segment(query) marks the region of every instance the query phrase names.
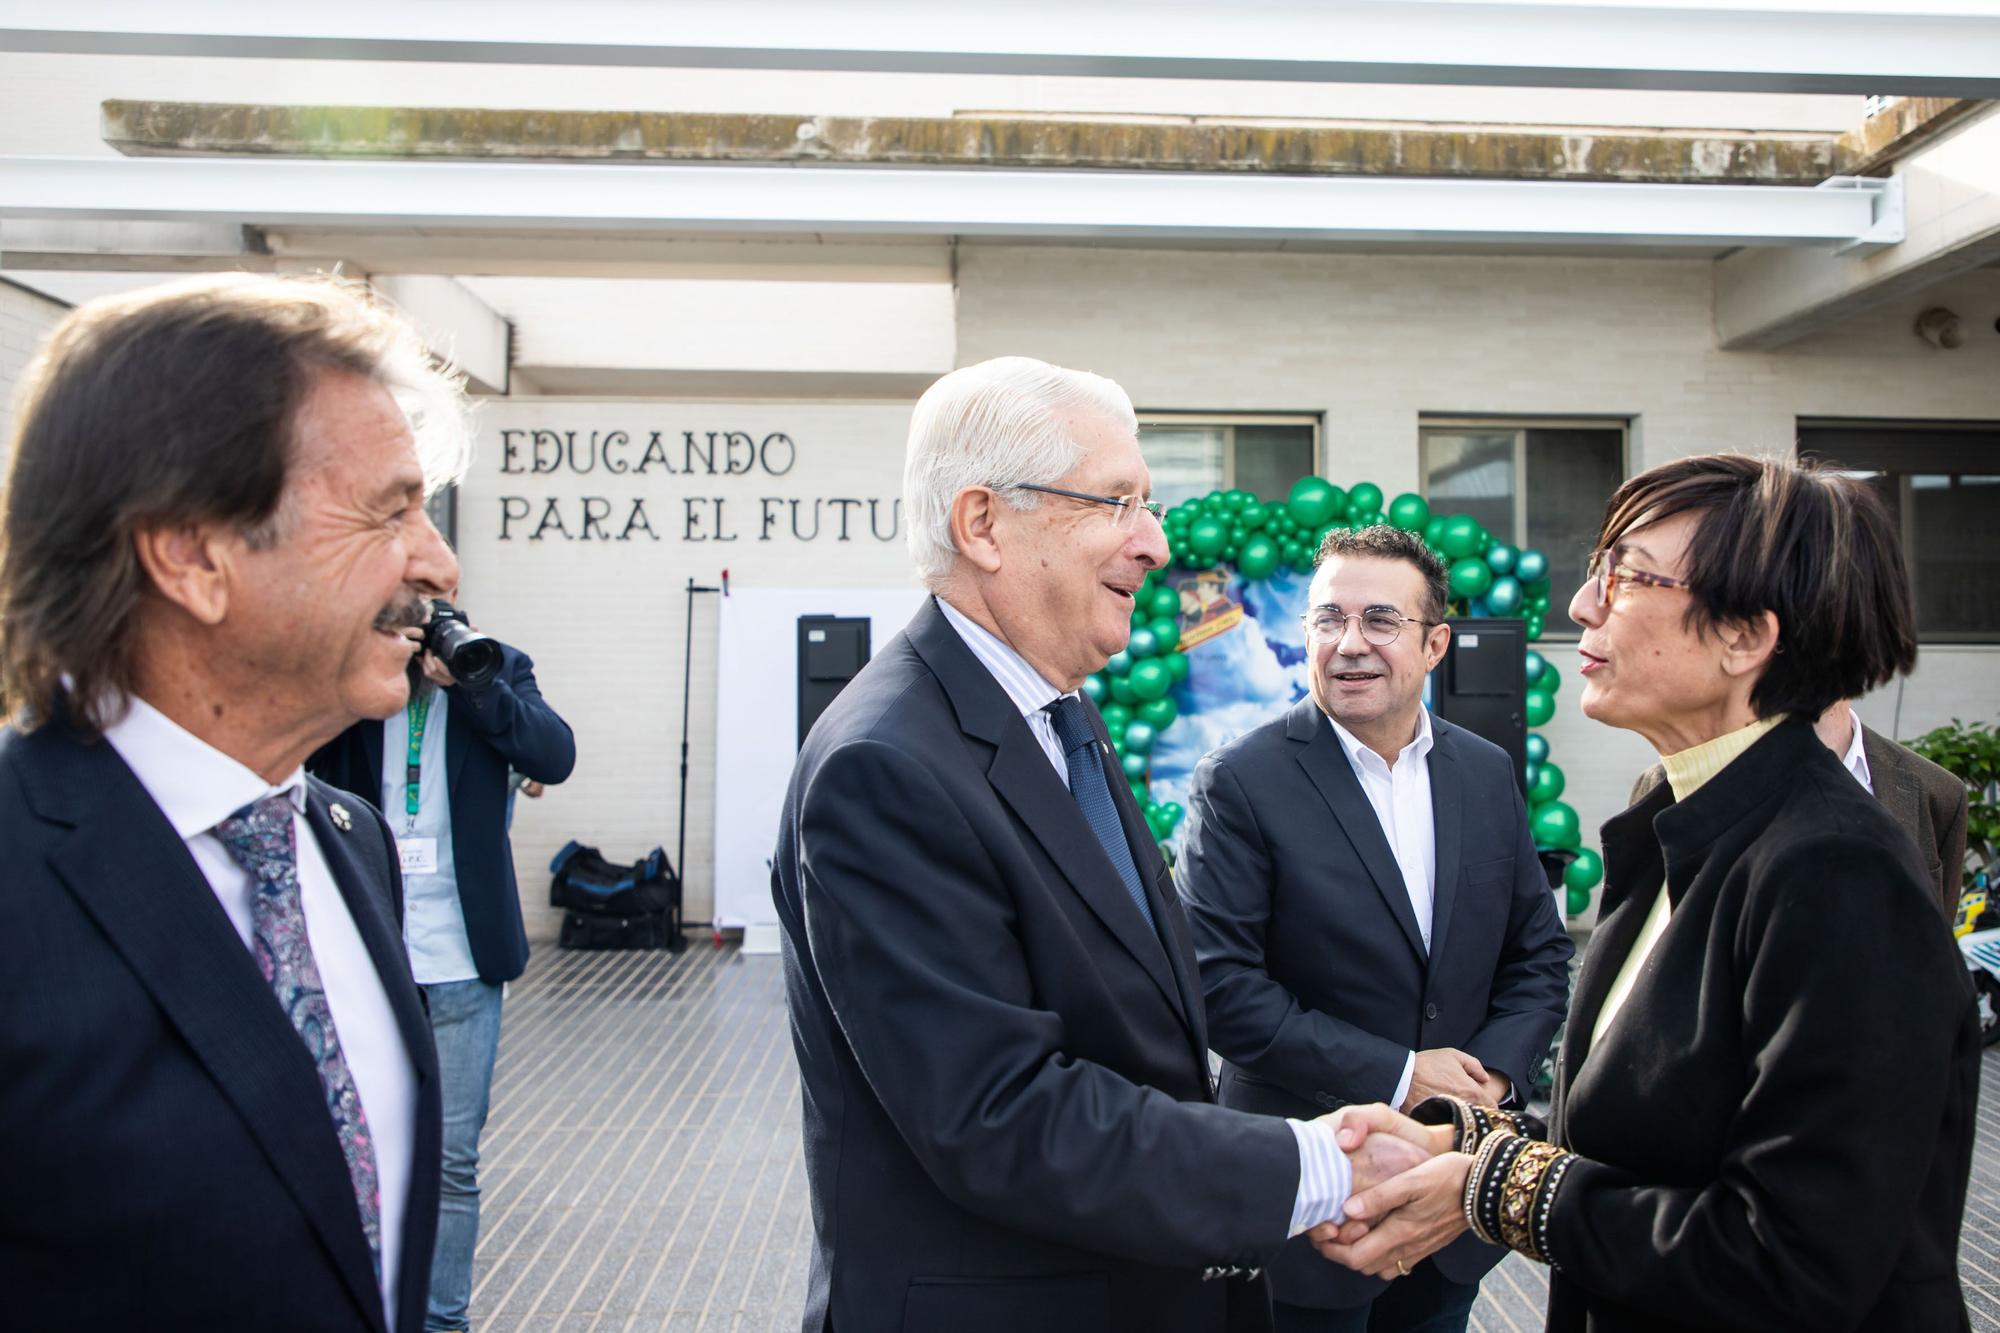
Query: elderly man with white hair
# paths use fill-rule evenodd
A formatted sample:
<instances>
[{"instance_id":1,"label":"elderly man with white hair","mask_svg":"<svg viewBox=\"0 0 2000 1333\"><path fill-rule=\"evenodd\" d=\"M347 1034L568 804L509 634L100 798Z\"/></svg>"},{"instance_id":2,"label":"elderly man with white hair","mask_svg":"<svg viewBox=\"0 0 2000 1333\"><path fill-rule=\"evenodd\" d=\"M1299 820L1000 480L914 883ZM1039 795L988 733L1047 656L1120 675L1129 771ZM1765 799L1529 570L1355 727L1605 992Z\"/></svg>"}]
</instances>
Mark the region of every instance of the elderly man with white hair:
<instances>
[{"instance_id":1,"label":"elderly man with white hair","mask_svg":"<svg viewBox=\"0 0 2000 1333\"><path fill-rule=\"evenodd\" d=\"M1185 918L1081 682L1126 643L1135 592L1168 555L1127 395L1111 381L1015 356L963 368L936 382L915 408L904 479L912 554L933 597L823 714L803 749L785 803L774 874L804 1112L815 1238L804 1327L809 1330L1218 1330L1269 1326L1261 1265L1288 1237L1341 1212L1346 1195L1417 1160L1409 1144L1372 1138L1350 1156L1339 1120L1291 1121L1224 1110L1213 1103L1201 996Z\"/></svg>"}]
</instances>

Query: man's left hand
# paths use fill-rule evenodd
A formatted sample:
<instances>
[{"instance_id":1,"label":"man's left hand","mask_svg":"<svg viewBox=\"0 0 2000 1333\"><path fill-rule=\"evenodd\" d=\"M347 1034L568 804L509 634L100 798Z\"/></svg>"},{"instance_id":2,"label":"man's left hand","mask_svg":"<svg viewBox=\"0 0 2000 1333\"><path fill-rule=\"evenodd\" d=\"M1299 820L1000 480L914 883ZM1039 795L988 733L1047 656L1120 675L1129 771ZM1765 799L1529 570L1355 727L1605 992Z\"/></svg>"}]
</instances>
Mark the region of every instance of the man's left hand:
<instances>
[{"instance_id":1,"label":"man's left hand","mask_svg":"<svg viewBox=\"0 0 2000 1333\"><path fill-rule=\"evenodd\" d=\"M1507 1075L1497 1070L1488 1069L1486 1077L1482 1081L1482 1102L1497 1107L1503 1105L1512 1092L1511 1080Z\"/></svg>"},{"instance_id":2,"label":"man's left hand","mask_svg":"<svg viewBox=\"0 0 2000 1333\"><path fill-rule=\"evenodd\" d=\"M440 658L428 651L420 653L420 668L424 677L440 687L445 688L456 686L458 682Z\"/></svg>"}]
</instances>

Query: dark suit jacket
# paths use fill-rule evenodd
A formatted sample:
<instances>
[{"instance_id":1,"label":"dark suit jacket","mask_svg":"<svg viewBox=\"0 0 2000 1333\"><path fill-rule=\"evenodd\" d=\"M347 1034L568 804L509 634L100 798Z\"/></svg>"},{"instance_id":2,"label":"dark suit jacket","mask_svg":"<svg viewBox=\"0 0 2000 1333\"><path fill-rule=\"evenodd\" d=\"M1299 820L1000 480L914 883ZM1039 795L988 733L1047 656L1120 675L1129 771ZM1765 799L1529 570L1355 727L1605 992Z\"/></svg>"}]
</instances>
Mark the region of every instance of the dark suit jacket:
<instances>
[{"instance_id":1,"label":"dark suit jacket","mask_svg":"<svg viewBox=\"0 0 2000 1333\"><path fill-rule=\"evenodd\" d=\"M1973 1143L1981 1052L1971 990L1908 834L1858 785L1802 719L1781 724L1678 805L1665 785L1603 827L1607 885L1560 1056L1553 1135L1580 1155L1564 1178L1550 1222L1550 1330L1866 1329L1873 1333L1935 1333L1968 1327L1956 1262ZM1673 917L1602 1043L1590 1044L1598 1014L1664 882Z\"/></svg>"},{"instance_id":2,"label":"dark suit jacket","mask_svg":"<svg viewBox=\"0 0 2000 1333\"><path fill-rule=\"evenodd\" d=\"M1263 1281L1204 1277L1206 1267L1261 1265L1285 1238L1300 1176L1296 1140L1285 1124L1212 1105L1201 1002L1180 907L1095 716L1112 792L1165 942L1141 917L1052 763L1007 695L931 601L846 688L810 732L786 797L773 877L804 1106L805 1155L815 1230L804 1325L807 1330L1061 1330L1198 1331L1268 1324Z\"/></svg>"},{"instance_id":3,"label":"dark suit jacket","mask_svg":"<svg viewBox=\"0 0 2000 1333\"><path fill-rule=\"evenodd\" d=\"M575 744L570 728L541 697L528 655L502 644L503 667L494 680L480 690L462 685L447 688L446 779L458 890L473 959L481 979L495 985L521 976L529 956L506 818L510 768L549 785L564 781L575 767ZM375 805L381 804L385 722L364 721L349 728L309 759L309 769L337 787L364 794Z\"/></svg>"},{"instance_id":4,"label":"dark suit jacket","mask_svg":"<svg viewBox=\"0 0 2000 1333\"><path fill-rule=\"evenodd\" d=\"M86 744L64 717L25 735L0 731L0 840L9 862L0 906L0 1323L25 1329L268 1329L345 1331L384 1328L382 1302L348 1175L312 1060L181 838L108 743ZM415 1070L418 1115L398 1281L399 1328L422 1328L438 1205L440 1107L434 1048L400 941L397 861L386 831L364 802L309 779L306 816L382 980ZM336 829L327 807L336 798L354 814L346 830Z\"/></svg>"},{"instance_id":5,"label":"dark suit jacket","mask_svg":"<svg viewBox=\"0 0 2000 1333\"><path fill-rule=\"evenodd\" d=\"M1193 933L1214 1049L1225 1058L1220 1090L1224 1106L1306 1119L1346 1103L1391 1100L1411 1050L1456 1046L1503 1073L1526 1095L1565 1010L1572 947L1532 841L1511 760L1498 747L1441 719L1432 719L1431 778L1436 868L1432 942L1428 955L1393 851L1330 722L1310 697L1212 754L1195 770L1180 884ZM1295 1305L1340 1309L1371 1301L1387 1284L1326 1262L1303 1237L1289 1243L1270 1271L1276 1298ZM1440 1270L1454 1282L1476 1282L1504 1253L1467 1236L1435 1256Z\"/></svg>"},{"instance_id":6,"label":"dark suit jacket","mask_svg":"<svg viewBox=\"0 0 2000 1333\"><path fill-rule=\"evenodd\" d=\"M1937 886L1937 900L1947 921L1955 920L1963 886L1969 803L1967 786L1961 778L1906 747L1863 726L1863 749L1875 795L1913 840L1924 858L1927 878ZM1663 766L1655 764L1636 779L1627 805L1636 805L1666 778Z\"/></svg>"}]
</instances>

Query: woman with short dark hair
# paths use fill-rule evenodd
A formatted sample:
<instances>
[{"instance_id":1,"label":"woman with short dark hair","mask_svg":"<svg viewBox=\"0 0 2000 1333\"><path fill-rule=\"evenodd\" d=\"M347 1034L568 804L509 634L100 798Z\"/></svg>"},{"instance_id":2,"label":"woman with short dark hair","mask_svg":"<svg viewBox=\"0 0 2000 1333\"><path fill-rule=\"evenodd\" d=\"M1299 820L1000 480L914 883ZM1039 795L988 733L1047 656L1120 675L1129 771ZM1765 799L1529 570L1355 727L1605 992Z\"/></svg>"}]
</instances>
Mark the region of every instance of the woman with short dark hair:
<instances>
[{"instance_id":1,"label":"woman with short dark hair","mask_svg":"<svg viewBox=\"0 0 2000 1333\"><path fill-rule=\"evenodd\" d=\"M1551 1136L1542 1142L1511 1117L1458 1104L1418 1107L1440 1156L1349 1205L1350 1226L1315 1235L1330 1258L1388 1277L1469 1227L1551 1265L1549 1330L1966 1329L1956 1255L1973 1139L1980 1052L1972 1000L1910 839L1814 736L1812 721L1832 702L1880 685L1915 663L1912 611L1899 546L1883 504L1859 481L1790 461L1717 454L1678 460L1631 479L1613 497L1571 616L1580 624L1584 714L1638 733L1660 750L1669 781L1603 828L1607 884L1561 1055ZM1415 1135L1385 1108L1376 1123Z\"/></svg>"}]
</instances>

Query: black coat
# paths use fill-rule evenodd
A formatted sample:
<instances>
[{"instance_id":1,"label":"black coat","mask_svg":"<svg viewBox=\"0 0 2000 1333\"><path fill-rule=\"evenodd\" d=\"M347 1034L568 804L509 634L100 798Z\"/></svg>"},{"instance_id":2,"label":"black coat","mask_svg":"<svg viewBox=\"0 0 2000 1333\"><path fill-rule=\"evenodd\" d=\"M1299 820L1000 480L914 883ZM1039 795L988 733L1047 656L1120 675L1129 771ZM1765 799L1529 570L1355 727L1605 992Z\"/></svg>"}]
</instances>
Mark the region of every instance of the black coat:
<instances>
[{"instance_id":1,"label":"black coat","mask_svg":"<svg viewBox=\"0 0 2000 1333\"><path fill-rule=\"evenodd\" d=\"M472 956L481 980L497 985L522 975L528 950L506 818L511 768L544 783L557 784L568 778L576 762L572 730L541 696L528 655L502 644L503 666L492 682L478 689L460 684L447 688L446 774L457 885ZM332 784L381 804L385 722L358 722L312 756L308 769Z\"/></svg>"},{"instance_id":2,"label":"black coat","mask_svg":"<svg viewBox=\"0 0 2000 1333\"><path fill-rule=\"evenodd\" d=\"M1572 947L1532 840L1512 762L1497 746L1435 717L1429 761L1434 825L1435 886L1432 941L1427 953L1402 875L1379 822L1329 721L1310 697L1281 716L1215 751L1197 768L1189 795L1189 826L1179 881L1193 932L1214 1049L1226 1059L1219 1086L1224 1106L1306 1119L1348 1102L1391 1101L1411 1051L1456 1046L1505 1075L1525 1098L1565 1012ZM1388 1284L1327 1262L1301 1237L1287 1245L1270 1270L1275 1296L1291 1305L1349 1308L1373 1300ZM1434 1257L1445 1277L1475 1283L1505 1252L1466 1236Z\"/></svg>"},{"instance_id":3,"label":"black coat","mask_svg":"<svg viewBox=\"0 0 2000 1333\"><path fill-rule=\"evenodd\" d=\"M180 836L109 743L88 743L61 717L26 735L0 731L0 841L8 862L0 900L0 1321L9 1328L81 1330L382 1330L382 1301L345 1164L312 1060ZM417 1117L398 1282L399 1328L421 1329L435 1232L440 1155L440 1102L432 1037L402 951L398 864L386 829L362 801L309 779L306 816L386 991L414 1068ZM335 798L352 812L343 831L329 816Z\"/></svg>"},{"instance_id":4,"label":"black coat","mask_svg":"<svg viewBox=\"0 0 2000 1333\"><path fill-rule=\"evenodd\" d=\"M1112 789L1155 916L1170 942L1149 930L1048 757L1011 700L930 602L820 717L803 749L784 806L773 877L804 1108L805 1158L815 1226L804 1328L923 1331L1204 1331L1269 1324L1263 1281L1203 1275L1208 1267L1260 1265L1285 1239L1299 1176L1296 1139L1284 1123L1212 1105L1201 1000L1180 907L1095 716Z\"/></svg>"},{"instance_id":5,"label":"black coat","mask_svg":"<svg viewBox=\"0 0 2000 1333\"><path fill-rule=\"evenodd\" d=\"M1912 840L1800 720L1782 723L1678 805L1665 785L1603 827L1607 886L1561 1054L1553 1135L1580 1156L1564 1179L1550 1225L1550 1330L1868 1330L1872 1333L1947 1333L1968 1327L1956 1265L1973 1142L1981 1053L1971 991ZM1592 1047L1591 1028L1664 881L1673 917L1603 1041Z\"/></svg>"}]
</instances>

